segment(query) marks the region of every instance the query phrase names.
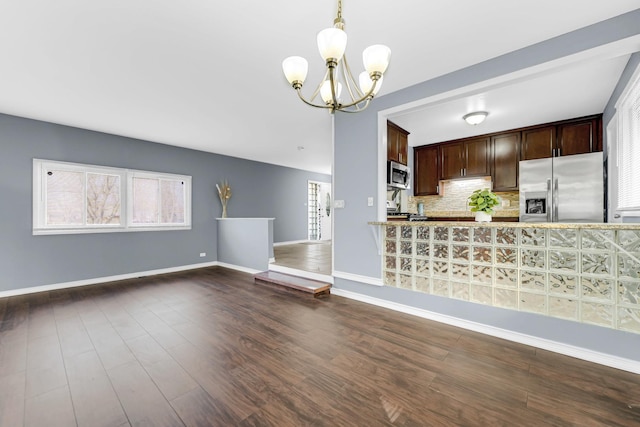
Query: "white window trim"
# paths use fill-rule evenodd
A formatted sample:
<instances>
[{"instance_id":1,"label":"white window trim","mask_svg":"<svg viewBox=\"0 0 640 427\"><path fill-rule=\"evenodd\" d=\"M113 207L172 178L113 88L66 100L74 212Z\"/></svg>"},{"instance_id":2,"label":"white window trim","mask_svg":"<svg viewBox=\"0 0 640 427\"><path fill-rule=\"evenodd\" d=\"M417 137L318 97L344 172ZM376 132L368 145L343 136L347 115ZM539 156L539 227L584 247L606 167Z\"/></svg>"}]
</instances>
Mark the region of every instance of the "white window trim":
<instances>
[{"instance_id":1,"label":"white window trim","mask_svg":"<svg viewBox=\"0 0 640 427\"><path fill-rule=\"evenodd\" d=\"M620 163L620 156L625 155L621 147L621 135L625 125L624 121L626 111L622 111L629 100L629 96L640 87L640 67L637 67L618 99L615 105L616 112L612 120L616 121L615 126L611 126L613 135L615 135L616 169L615 173L616 187L618 186L619 171ZM620 201L619 188L616 188L614 203L611 204L618 218L628 215L633 215L638 216L640 207L620 207Z\"/></svg>"},{"instance_id":2,"label":"white window trim","mask_svg":"<svg viewBox=\"0 0 640 427\"><path fill-rule=\"evenodd\" d=\"M188 226L190 229L190 207L191 203L190 199L191 177L187 176L161 173L150 172L146 171L130 170L128 174L126 184L127 190L127 194L132 196L127 198L126 219L127 228L135 228L148 230L151 229L157 229L166 230L170 228L182 229ZM184 193L183 191L185 210L185 221L182 225L170 224L139 224L133 223L133 203L131 203L133 194L133 178L142 178L177 181L184 181L186 186Z\"/></svg>"},{"instance_id":3,"label":"white window trim","mask_svg":"<svg viewBox=\"0 0 640 427\"><path fill-rule=\"evenodd\" d=\"M619 166L618 147L618 122L617 111L610 121L606 128L607 136L607 156L608 174L607 183L608 187L607 208L608 222L621 222L621 216L617 209L618 203L618 170Z\"/></svg>"},{"instance_id":4,"label":"white window trim","mask_svg":"<svg viewBox=\"0 0 640 427\"><path fill-rule=\"evenodd\" d=\"M78 234L123 232L154 231L190 230L192 222L192 177L187 175L181 175L139 170L127 169L85 164L39 159L33 158L33 235ZM116 175L120 176L120 187L121 213L120 224L104 224L72 226L66 225L46 225L45 216L46 200L45 187L46 169L56 168L63 170ZM184 224L132 224L132 181L134 177L144 177L158 179L179 180L184 182L186 187L184 192L185 220Z\"/></svg>"}]
</instances>

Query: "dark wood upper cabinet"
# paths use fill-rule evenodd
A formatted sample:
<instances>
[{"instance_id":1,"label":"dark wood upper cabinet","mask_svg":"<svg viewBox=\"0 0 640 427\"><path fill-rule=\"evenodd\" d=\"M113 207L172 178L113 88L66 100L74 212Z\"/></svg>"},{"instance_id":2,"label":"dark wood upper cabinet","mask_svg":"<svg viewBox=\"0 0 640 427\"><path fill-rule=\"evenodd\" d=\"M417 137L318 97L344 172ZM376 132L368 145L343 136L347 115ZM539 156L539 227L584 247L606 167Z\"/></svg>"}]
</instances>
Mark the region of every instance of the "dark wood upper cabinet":
<instances>
[{"instance_id":1,"label":"dark wood upper cabinet","mask_svg":"<svg viewBox=\"0 0 640 427\"><path fill-rule=\"evenodd\" d=\"M556 126L546 126L543 127L525 130L522 131L521 156L520 160L531 160L543 158L548 158L553 156L553 150L555 149L556 133Z\"/></svg>"},{"instance_id":2,"label":"dark wood upper cabinet","mask_svg":"<svg viewBox=\"0 0 640 427\"><path fill-rule=\"evenodd\" d=\"M557 151L556 156L562 156L602 151L602 147L600 125L600 120L594 118L590 119L558 125L557 130Z\"/></svg>"},{"instance_id":3,"label":"dark wood upper cabinet","mask_svg":"<svg viewBox=\"0 0 640 427\"><path fill-rule=\"evenodd\" d=\"M488 176L490 173L490 167L489 158L490 154L489 137L482 137L453 143L447 143L440 145L441 179L451 179L482 176Z\"/></svg>"},{"instance_id":4,"label":"dark wood upper cabinet","mask_svg":"<svg viewBox=\"0 0 640 427\"><path fill-rule=\"evenodd\" d=\"M432 174L439 167L439 179L445 180L471 177L492 176L493 191L518 191L519 161L602 151L602 114L506 131L471 138L463 139L414 148L414 155L421 157L414 159L414 182L416 195L424 195L437 194L437 181ZM420 151L429 147L429 155ZM430 176L422 176L428 169ZM434 166L434 162L440 163Z\"/></svg>"},{"instance_id":5,"label":"dark wood upper cabinet","mask_svg":"<svg viewBox=\"0 0 640 427\"><path fill-rule=\"evenodd\" d=\"M403 133L401 132L398 138L398 158L400 163L407 165L408 163L408 137L409 133Z\"/></svg>"},{"instance_id":6,"label":"dark wood upper cabinet","mask_svg":"<svg viewBox=\"0 0 640 427\"><path fill-rule=\"evenodd\" d=\"M390 122L388 122L387 127L387 160L391 160L398 161L397 147L398 131L396 127L390 125Z\"/></svg>"},{"instance_id":7,"label":"dark wood upper cabinet","mask_svg":"<svg viewBox=\"0 0 640 427\"><path fill-rule=\"evenodd\" d=\"M441 144L439 152L441 172L440 179L450 179L461 178L463 177L464 161L464 147L462 142L450 143Z\"/></svg>"},{"instance_id":8,"label":"dark wood upper cabinet","mask_svg":"<svg viewBox=\"0 0 640 427\"><path fill-rule=\"evenodd\" d=\"M466 177L473 177L486 176L490 175L490 137L482 137L469 140L464 143L466 160L464 175Z\"/></svg>"},{"instance_id":9,"label":"dark wood upper cabinet","mask_svg":"<svg viewBox=\"0 0 640 427\"><path fill-rule=\"evenodd\" d=\"M392 160L402 164L407 165L408 159L408 138L409 132L389 121L387 121L387 160Z\"/></svg>"},{"instance_id":10,"label":"dark wood upper cabinet","mask_svg":"<svg viewBox=\"0 0 640 427\"><path fill-rule=\"evenodd\" d=\"M521 132L513 132L511 133L497 135L491 138L492 159L491 170L493 191L514 191L518 190L518 175L521 141Z\"/></svg>"},{"instance_id":11,"label":"dark wood upper cabinet","mask_svg":"<svg viewBox=\"0 0 640 427\"><path fill-rule=\"evenodd\" d=\"M568 121L560 122L541 127L529 128L522 130L521 160L529 160L594 152L602 151L601 115L597 115Z\"/></svg>"},{"instance_id":12,"label":"dark wood upper cabinet","mask_svg":"<svg viewBox=\"0 0 640 427\"><path fill-rule=\"evenodd\" d=\"M438 145L428 145L417 148L414 148L414 195L418 196L437 195L439 190L439 155Z\"/></svg>"}]
</instances>

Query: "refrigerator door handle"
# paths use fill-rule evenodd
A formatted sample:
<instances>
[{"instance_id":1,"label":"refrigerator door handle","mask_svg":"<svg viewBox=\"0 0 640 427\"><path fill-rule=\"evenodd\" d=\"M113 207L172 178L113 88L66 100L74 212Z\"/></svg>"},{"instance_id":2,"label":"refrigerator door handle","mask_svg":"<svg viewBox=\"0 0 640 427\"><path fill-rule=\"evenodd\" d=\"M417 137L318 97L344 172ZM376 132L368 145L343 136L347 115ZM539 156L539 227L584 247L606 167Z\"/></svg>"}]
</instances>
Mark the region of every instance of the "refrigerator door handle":
<instances>
[{"instance_id":1,"label":"refrigerator door handle","mask_svg":"<svg viewBox=\"0 0 640 427\"><path fill-rule=\"evenodd\" d=\"M555 178L554 182L553 197L553 222L558 222L558 207L559 189L558 178Z\"/></svg>"},{"instance_id":2,"label":"refrigerator door handle","mask_svg":"<svg viewBox=\"0 0 640 427\"><path fill-rule=\"evenodd\" d=\"M546 187L547 191L546 200L546 216L547 222L552 222L551 205L551 180L550 178L546 180Z\"/></svg>"}]
</instances>

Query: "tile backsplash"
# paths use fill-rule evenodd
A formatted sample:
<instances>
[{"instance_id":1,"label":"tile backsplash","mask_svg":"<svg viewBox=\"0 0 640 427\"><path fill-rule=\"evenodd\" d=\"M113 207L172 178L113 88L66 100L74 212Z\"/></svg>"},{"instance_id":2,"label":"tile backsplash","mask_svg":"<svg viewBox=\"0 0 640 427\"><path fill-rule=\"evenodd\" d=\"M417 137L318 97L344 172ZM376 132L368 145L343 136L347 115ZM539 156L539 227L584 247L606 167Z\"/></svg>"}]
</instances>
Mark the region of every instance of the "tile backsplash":
<instances>
[{"instance_id":1,"label":"tile backsplash","mask_svg":"<svg viewBox=\"0 0 640 427\"><path fill-rule=\"evenodd\" d=\"M440 183L441 188L440 195L434 196L409 196L407 207L409 213L417 213L417 207L418 203L423 203L425 212L432 211L458 211L462 212L469 211L468 202L468 198L475 189L491 188L492 183L490 177L484 178L442 181ZM517 210L519 201L519 192L515 191L513 192L501 192L496 194L509 206L499 206L494 209Z\"/></svg>"}]
</instances>

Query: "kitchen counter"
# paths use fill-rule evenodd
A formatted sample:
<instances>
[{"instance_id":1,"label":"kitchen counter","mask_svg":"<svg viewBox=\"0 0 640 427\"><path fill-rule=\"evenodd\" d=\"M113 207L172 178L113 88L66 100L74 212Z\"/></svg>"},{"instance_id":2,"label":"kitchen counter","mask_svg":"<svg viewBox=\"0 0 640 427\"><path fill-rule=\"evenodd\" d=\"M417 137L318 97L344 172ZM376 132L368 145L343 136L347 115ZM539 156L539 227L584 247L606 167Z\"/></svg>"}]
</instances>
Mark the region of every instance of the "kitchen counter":
<instances>
[{"instance_id":1,"label":"kitchen counter","mask_svg":"<svg viewBox=\"0 0 640 427\"><path fill-rule=\"evenodd\" d=\"M427 219L418 219L420 220L413 219L413 222L471 222L475 222L475 217L424 217ZM386 221L397 223L401 221L410 221L409 217L405 216L388 216ZM518 222L520 218L516 217L502 217L496 220L499 222Z\"/></svg>"},{"instance_id":2,"label":"kitchen counter","mask_svg":"<svg viewBox=\"0 0 640 427\"><path fill-rule=\"evenodd\" d=\"M369 222L376 230L376 242L381 259L383 284L388 286L507 309L523 311L640 334L640 258L637 251L640 246L640 224L598 223L549 223L430 221L424 222L395 221L391 222Z\"/></svg>"},{"instance_id":3,"label":"kitchen counter","mask_svg":"<svg viewBox=\"0 0 640 427\"><path fill-rule=\"evenodd\" d=\"M427 217L429 222L440 221L445 221L447 222L460 220L461 221L475 221L475 213L468 211L464 211L456 210L452 211L434 210L425 210L423 216ZM519 210L510 209L508 210L499 210L492 216L497 221L501 220L511 222L517 222L519 219ZM392 221L396 222L401 221L408 221L409 214L404 214L400 215L387 215L387 221Z\"/></svg>"},{"instance_id":4,"label":"kitchen counter","mask_svg":"<svg viewBox=\"0 0 640 427\"><path fill-rule=\"evenodd\" d=\"M432 218L475 218L475 213L470 211L466 211L454 210L456 211L425 210L423 215ZM500 210L496 210L495 214L491 215L495 218L509 217L510 218L519 218L519 209L502 209Z\"/></svg>"},{"instance_id":5,"label":"kitchen counter","mask_svg":"<svg viewBox=\"0 0 640 427\"><path fill-rule=\"evenodd\" d=\"M409 216L409 214L407 214L397 215L393 214L389 215L388 213L387 217L387 221L407 221Z\"/></svg>"},{"instance_id":6,"label":"kitchen counter","mask_svg":"<svg viewBox=\"0 0 640 427\"><path fill-rule=\"evenodd\" d=\"M413 221L415 222L397 220L391 221L376 221L368 222L369 225L392 226L406 225L413 226L447 226L484 227L497 228L501 227L522 228L559 229L588 229L611 230L640 230L640 224L618 223L542 223L520 222L508 222L494 221L490 222L460 221L439 221L435 219L427 221Z\"/></svg>"}]
</instances>

